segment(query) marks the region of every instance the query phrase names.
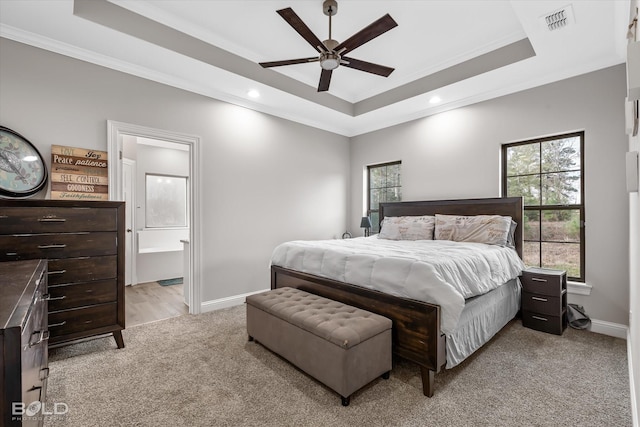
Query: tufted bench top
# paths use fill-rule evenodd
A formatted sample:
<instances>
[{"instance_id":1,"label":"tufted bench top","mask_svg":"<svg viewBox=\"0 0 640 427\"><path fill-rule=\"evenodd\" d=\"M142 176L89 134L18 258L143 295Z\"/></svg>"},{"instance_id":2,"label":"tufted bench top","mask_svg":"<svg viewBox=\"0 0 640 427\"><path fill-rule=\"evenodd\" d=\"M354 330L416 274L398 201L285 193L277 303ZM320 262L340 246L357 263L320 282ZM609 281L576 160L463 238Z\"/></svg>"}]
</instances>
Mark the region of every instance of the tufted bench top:
<instances>
[{"instance_id":1,"label":"tufted bench top","mask_svg":"<svg viewBox=\"0 0 640 427\"><path fill-rule=\"evenodd\" d=\"M391 328L392 320L379 315L297 289L289 287L283 287L246 297L246 302L251 305L320 337L340 347L347 349Z\"/></svg>"}]
</instances>

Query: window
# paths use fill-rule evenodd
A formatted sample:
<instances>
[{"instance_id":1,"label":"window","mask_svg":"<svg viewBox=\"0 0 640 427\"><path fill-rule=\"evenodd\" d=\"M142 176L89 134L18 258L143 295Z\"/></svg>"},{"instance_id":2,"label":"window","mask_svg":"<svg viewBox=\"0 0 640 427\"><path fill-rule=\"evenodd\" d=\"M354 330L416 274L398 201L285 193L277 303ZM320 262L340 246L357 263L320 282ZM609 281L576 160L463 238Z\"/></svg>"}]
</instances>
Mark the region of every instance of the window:
<instances>
[{"instance_id":1,"label":"window","mask_svg":"<svg viewBox=\"0 0 640 427\"><path fill-rule=\"evenodd\" d=\"M384 202L392 202L401 201L401 161L368 166L367 175L367 186L368 190L367 197L367 216L371 218L372 228L371 232L375 233L379 232L379 203Z\"/></svg>"},{"instance_id":2,"label":"window","mask_svg":"<svg viewBox=\"0 0 640 427\"><path fill-rule=\"evenodd\" d=\"M187 178L174 176L151 174L146 174L146 228L153 228L182 227L187 227Z\"/></svg>"},{"instance_id":3,"label":"window","mask_svg":"<svg viewBox=\"0 0 640 427\"><path fill-rule=\"evenodd\" d=\"M524 243L523 258L526 265L566 270L568 278L577 281L584 281L585 260L584 217L584 131L523 142L502 145L503 171L503 197L522 196L524 200Z\"/></svg>"}]
</instances>

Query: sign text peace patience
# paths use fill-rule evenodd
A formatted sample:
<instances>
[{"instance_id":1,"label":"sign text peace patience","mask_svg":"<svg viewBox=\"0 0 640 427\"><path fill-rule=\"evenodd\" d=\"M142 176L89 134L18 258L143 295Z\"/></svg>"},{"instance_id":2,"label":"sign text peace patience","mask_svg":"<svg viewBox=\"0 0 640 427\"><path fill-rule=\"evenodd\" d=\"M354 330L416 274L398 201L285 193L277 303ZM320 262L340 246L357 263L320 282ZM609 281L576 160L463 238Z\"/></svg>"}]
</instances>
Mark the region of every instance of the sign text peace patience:
<instances>
[{"instance_id":1,"label":"sign text peace patience","mask_svg":"<svg viewBox=\"0 0 640 427\"><path fill-rule=\"evenodd\" d=\"M66 200L108 200L108 165L107 152L103 151L87 150L86 149L52 145L51 180L51 199Z\"/></svg>"}]
</instances>

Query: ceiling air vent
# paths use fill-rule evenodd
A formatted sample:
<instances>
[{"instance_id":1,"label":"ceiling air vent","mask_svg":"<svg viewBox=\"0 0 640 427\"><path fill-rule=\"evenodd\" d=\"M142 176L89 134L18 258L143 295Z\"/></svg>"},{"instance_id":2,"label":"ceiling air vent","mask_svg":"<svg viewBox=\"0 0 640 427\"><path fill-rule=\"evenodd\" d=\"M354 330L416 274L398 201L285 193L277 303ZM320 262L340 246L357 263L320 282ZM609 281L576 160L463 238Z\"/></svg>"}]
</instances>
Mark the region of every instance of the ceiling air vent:
<instances>
[{"instance_id":1,"label":"ceiling air vent","mask_svg":"<svg viewBox=\"0 0 640 427\"><path fill-rule=\"evenodd\" d=\"M574 22L573 15L572 5L568 5L564 7L548 14L542 17L541 18L542 23L547 30L551 31L557 30L567 26Z\"/></svg>"}]
</instances>

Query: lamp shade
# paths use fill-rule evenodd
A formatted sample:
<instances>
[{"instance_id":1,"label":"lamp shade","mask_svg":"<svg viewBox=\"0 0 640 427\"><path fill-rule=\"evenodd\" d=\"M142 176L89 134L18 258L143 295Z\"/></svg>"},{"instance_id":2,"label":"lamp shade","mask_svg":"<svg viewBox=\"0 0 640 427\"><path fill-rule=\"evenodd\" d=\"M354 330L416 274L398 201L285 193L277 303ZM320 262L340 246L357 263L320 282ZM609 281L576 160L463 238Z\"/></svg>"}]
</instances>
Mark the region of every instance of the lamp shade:
<instances>
[{"instance_id":1,"label":"lamp shade","mask_svg":"<svg viewBox=\"0 0 640 427\"><path fill-rule=\"evenodd\" d=\"M370 219L368 216L364 216L366 217L362 217L360 227L363 228L371 228L372 226Z\"/></svg>"}]
</instances>

